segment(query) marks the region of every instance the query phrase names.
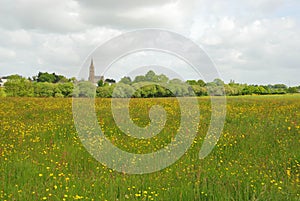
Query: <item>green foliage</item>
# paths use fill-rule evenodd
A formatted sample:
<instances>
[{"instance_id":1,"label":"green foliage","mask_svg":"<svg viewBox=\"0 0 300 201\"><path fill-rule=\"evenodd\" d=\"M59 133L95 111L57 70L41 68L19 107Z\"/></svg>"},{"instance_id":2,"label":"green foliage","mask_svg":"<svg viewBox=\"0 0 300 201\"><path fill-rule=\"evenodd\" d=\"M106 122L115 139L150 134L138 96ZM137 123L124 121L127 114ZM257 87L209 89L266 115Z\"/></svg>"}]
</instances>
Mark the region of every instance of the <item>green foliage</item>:
<instances>
[{"instance_id":1,"label":"green foliage","mask_svg":"<svg viewBox=\"0 0 300 201\"><path fill-rule=\"evenodd\" d=\"M0 97L6 97L6 94L3 87L0 87Z\"/></svg>"},{"instance_id":2,"label":"green foliage","mask_svg":"<svg viewBox=\"0 0 300 201\"><path fill-rule=\"evenodd\" d=\"M152 82L157 82L158 80L157 76L154 71L151 70L147 72L145 76L145 81Z\"/></svg>"},{"instance_id":3,"label":"green foliage","mask_svg":"<svg viewBox=\"0 0 300 201\"><path fill-rule=\"evenodd\" d=\"M125 84L130 85L131 83L132 82L130 77L126 76L122 78L120 78L122 79L118 82L121 83Z\"/></svg>"},{"instance_id":4,"label":"green foliage","mask_svg":"<svg viewBox=\"0 0 300 201\"><path fill-rule=\"evenodd\" d=\"M38 83L34 83L34 93L36 97L53 97L55 94L55 90L54 92L55 87L52 83L44 82L36 82Z\"/></svg>"},{"instance_id":5,"label":"green foliage","mask_svg":"<svg viewBox=\"0 0 300 201\"><path fill-rule=\"evenodd\" d=\"M72 95L73 90L74 86L74 84L70 82L66 82L68 83L59 83L58 85L58 89L59 89L61 94L65 97L71 97Z\"/></svg>"},{"instance_id":6,"label":"green foliage","mask_svg":"<svg viewBox=\"0 0 300 201\"><path fill-rule=\"evenodd\" d=\"M141 75L137 76L136 76L133 82L135 83L140 82L145 82L146 80L145 76Z\"/></svg>"},{"instance_id":7,"label":"green foliage","mask_svg":"<svg viewBox=\"0 0 300 201\"><path fill-rule=\"evenodd\" d=\"M206 84L203 80L199 79L197 82L200 87L205 87L206 85Z\"/></svg>"},{"instance_id":8,"label":"green foliage","mask_svg":"<svg viewBox=\"0 0 300 201\"><path fill-rule=\"evenodd\" d=\"M102 79L101 79L97 82L97 86L101 87L104 86L104 83Z\"/></svg>"},{"instance_id":9,"label":"green foliage","mask_svg":"<svg viewBox=\"0 0 300 201\"><path fill-rule=\"evenodd\" d=\"M111 98L112 96L113 91L115 87L115 85L108 85L104 87L98 87L96 90L96 96L98 97L107 98Z\"/></svg>"},{"instance_id":10,"label":"green foliage","mask_svg":"<svg viewBox=\"0 0 300 201\"><path fill-rule=\"evenodd\" d=\"M113 84L117 82L113 79L107 78L109 79L105 79L105 83Z\"/></svg>"},{"instance_id":11,"label":"green foliage","mask_svg":"<svg viewBox=\"0 0 300 201\"><path fill-rule=\"evenodd\" d=\"M206 87L202 87L198 85L193 85L191 86L196 96L207 96L208 95L207 88Z\"/></svg>"},{"instance_id":12,"label":"green foliage","mask_svg":"<svg viewBox=\"0 0 300 201\"><path fill-rule=\"evenodd\" d=\"M43 82L54 83L56 81L56 77L54 73L53 74L49 74L48 72L43 73L41 72L38 73L37 81L39 82Z\"/></svg>"},{"instance_id":13,"label":"green foliage","mask_svg":"<svg viewBox=\"0 0 300 201\"><path fill-rule=\"evenodd\" d=\"M7 96L14 97L32 97L34 94L34 89L31 82L25 78L21 77L17 75L12 75L14 76L10 76L8 80L4 85L5 89L4 89Z\"/></svg>"},{"instance_id":14,"label":"green foliage","mask_svg":"<svg viewBox=\"0 0 300 201\"><path fill-rule=\"evenodd\" d=\"M5 86L5 90L1 96L20 96L53 97L70 97L73 95L77 97L92 97L96 94L97 97L112 97L115 88L114 97L128 97L132 96L137 98L141 97L145 98L156 97L168 97L179 96L179 97L196 95L197 96L206 96L208 95L215 96L261 95L274 94L299 93L300 91L300 86L294 87L288 87L284 84L264 85L249 85L236 83L232 80L226 85L223 80L217 78L212 81L207 83L200 79L198 80L188 80L185 82L176 78L170 80L167 76L163 74L157 75L154 71L150 70L144 75L139 75L135 77L133 81L127 76L121 78L116 89L113 85L116 83L114 79L105 79L105 81L101 80L97 83L98 88L96 88L89 83L82 82L74 88L75 78L68 79L61 75L39 72L38 76L33 76L32 79L26 79L18 75L12 75L8 77L9 82Z\"/></svg>"},{"instance_id":15,"label":"green foliage","mask_svg":"<svg viewBox=\"0 0 300 201\"><path fill-rule=\"evenodd\" d=\"M44 72L39 72L37 78L33 78L34 80L36 79L38 83L39 82L58 83L60 82L65 83L71 81L64 76L62 75L57 75L54 73L51 74L47 72L43 73Z\"/></svg>"},{"instance_id":16,"label":"green foliage","mask_svg":"<svg viewBox=\"0 0 300 201\"><path fill-rule=\"evenodd\" d=\"M118 84L114 87L113 93L113 97L118 98L130 98L134 92L133 86L132 88L131 86L127 84L120 83Z\"/></svg>"},{"instance_id":17,"label":"green foliage","mask_svg":"<svg viewBox=\"0 0 300 201\"><path fill-rule=\"evenodd\" d=\"M287 90L288 93L298 93L298 88L296 87L289 87Z\"/></svg>"},{"instance_id":18,"label":"green foliage","mask_svg":"<svg viewBox=\"0 0 300 201\"><path fill-rule=\"evenodd\" d=\"M157 76L157 82L162 83L166 83L170 80L169 79L166 75L162 74L158 75Z\"/></svg>"},{"instance_id":19,"label":"green foliage","mask_svg":"<svg viewBox=\"0 0 300 201\"><path fill-rule=\"evenodd\" d=\"M183 81L177 78L175 78L171 80L170 79L169 84L175 84L179 85L183 84Z\"/></svg>"},{"instance_id":20,"label":"green foliage","mask_svg":"<svg viewBox=\"0 0 300 201\"><path fill-rule=\"evenodd\" d=\"M96 86L91 83L87 81L84 81L77 83L74 88L72 96L73 95L75 97L87 97L91 98L96 96Z\"/></svg>"},{"instance_id":21,"label":"green foliage","mask_svg":"<svg viewBox=\"0 0 300 201\"><path fill-rule=\"evenodd\" d=\"M213 84L214 82L216 86L224 86L225 82L224 84L224 81L220 80L222 79L217 78L215 80L214 78Z\"/></svg>"},{"instance_id":22,"label":"green foliage","mask_svg":"<svg viewBox=\"0 0 300 201\"><path fill-rule=\"evenodd\" d=\"M22 76L15 74L16 75L11 75L7 77L7 78L11 80L15 80L22 79Z\"/></svg>"},{"instance_id":23,"label":"green foliage","mask_svg":"<svg viewBox=\"0 0 300 201\"><path fill-rule=\"evenodd\" d=\"M195 80L187 80L186 83L190 85L198 85L197 81Z\"/></svg>"}]
</instances>

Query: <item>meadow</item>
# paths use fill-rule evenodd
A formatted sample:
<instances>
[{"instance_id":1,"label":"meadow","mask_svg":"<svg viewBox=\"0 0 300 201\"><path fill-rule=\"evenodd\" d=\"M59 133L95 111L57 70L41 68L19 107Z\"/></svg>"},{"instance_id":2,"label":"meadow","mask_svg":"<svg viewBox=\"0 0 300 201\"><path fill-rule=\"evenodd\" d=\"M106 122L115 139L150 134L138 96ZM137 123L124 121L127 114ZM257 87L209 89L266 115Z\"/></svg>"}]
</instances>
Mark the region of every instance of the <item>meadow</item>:
<instances>
[{"instance_id":1,"label":"meadow","mask_svg":"<svg viewBox=\"0 0 300 201\"><path fill-rule=\"evenodd\" d=\"M75 129L72 112L72 98L0 98L0 200L106 200L110 201L119 200L181 200L185 201L198 200L300 200L300 95L279 95L277 96L255 96L227 97L227 115L222 136L213 150L205 159L199 160L199 152L210 122L210 100L207 96L198 98L200 113L200 123L197 135L192 145L182 157L172 165L160 171L152 173L139 175L131 175L117 172L101 164L88 153L82 144ZM96 114L105 134L116 146L133 153L149 153L160 149L168 144L176 134L179 125L180 113L178 102L173 98L152 98L147 99L130 99L130 113L133 120L137 125L144 126L149 123L148 110L152 105L158 104L163 106L167 112L167 119L165 127L160 134L150 139L138 140L124 135L114 123L110 110L110 99L96 99Z\"/></svg>"}]
</instances>

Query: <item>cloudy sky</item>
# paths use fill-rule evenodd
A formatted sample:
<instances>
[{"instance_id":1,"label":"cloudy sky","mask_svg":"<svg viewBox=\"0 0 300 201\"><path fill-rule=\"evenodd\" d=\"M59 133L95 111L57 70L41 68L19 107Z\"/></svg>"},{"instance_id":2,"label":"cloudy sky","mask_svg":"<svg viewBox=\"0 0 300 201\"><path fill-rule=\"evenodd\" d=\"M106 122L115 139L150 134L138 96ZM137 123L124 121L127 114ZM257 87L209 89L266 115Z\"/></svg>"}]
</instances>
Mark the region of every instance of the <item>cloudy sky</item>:
<instances>
[{"instance_id":1,"label":"cloudy sky","mask_svg":"<svg viewBox=\"0 0 300 201\"><path fill-rule=\"evenodd\" d=\"M0 0L0 76L12 74L20 74L24 76L34 76L40 71L54 72L68 76L77 76L87 56L97 47L106 41L120 34L142 28L160 28L173 31L193 40L206 51L216 65L223 79L227 82L232 79L237 82L262 84L273 83L284 83L288 85L300 85L300 63L300 0L294 0L230 0L226 1L216 0L153 0L149 1L133 0L124 1L110 0L92 0L88 1L68 0ZM181 74L180 69L176 73Z\"/></svg>"}]
</instances>

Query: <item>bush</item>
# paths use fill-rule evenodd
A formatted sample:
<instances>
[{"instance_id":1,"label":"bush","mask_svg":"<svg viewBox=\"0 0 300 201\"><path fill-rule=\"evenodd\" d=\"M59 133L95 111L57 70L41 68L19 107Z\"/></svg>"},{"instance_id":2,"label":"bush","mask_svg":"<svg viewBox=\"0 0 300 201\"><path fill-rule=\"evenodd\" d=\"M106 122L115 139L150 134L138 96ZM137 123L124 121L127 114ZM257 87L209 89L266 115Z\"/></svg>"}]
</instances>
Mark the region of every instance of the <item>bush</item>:
<instances>
[{"instance_id":1,"label":"bush","mask_svg":"<svg viewBox=\"0 0 300 201\"><path fill-rule=\"evenodd\" d=\"M31 82L28 80L19 76L11 76L8 81L4 84L5 89L4 89L7 96L14 97L30 97L34 96L34 89Z\"/></svg>"},{"instance_id":2,"label":"bush","mask_svg":"<svg viewBox=\"0 0 300 201\"><path fill-rule=\"evenodd\" d=\"M0 88L0 97L6 97L6 94L3 88L1 86Z\"/></svg>"},{"instance_id":3,"label":"bush","mask_svg":"<svg viewBox=\"0 0 300 201\"><path fill-rule=\"evenodd\" d=\"M54 84L45 82L37 82L39 83L34 83L34 93L36 97L54 97L55 93L55 88Z\"/></svg>"}]
</instances>

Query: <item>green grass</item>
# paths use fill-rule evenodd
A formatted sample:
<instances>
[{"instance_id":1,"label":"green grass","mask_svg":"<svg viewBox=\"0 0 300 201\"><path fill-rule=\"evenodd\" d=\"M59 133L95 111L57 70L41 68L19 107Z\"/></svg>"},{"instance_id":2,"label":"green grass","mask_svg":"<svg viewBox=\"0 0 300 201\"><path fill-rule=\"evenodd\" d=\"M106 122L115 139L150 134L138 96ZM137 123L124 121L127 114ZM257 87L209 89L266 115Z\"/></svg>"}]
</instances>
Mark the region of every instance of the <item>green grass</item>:
<instances>
[{"instance_id":1,"label":"green grass","mask_svg":"<svg viewBox=\"0 0 300 201\"><path fill-rule=\"evenodd\" d=\"M185 200L300 200L300 96L294 95L284 96L261 96L227 97L227 115L223 133L218 143L209 156L200 161L198 155L210 121L210 103L209 98L199 98L199 106L201 114L198 134L192 146L177 162L167 168L155 173L140 175L129 175L117 172L106 167L97 161L86 151L77 135L73 120L71 99L15 98L0 98L0 200L72 200L76 199L89 200ZM147 153L155 151L167 145L174 136L179 125L180 109L175 99L157 99L132 99L130 103L130 113L134 122L142 127L149 123L148 110L153 104L159 104L165 107L168 115L166 126L160 134L149 140L136 140L125 135L115 126L110 110L110 99L96 99L96 111L105 134L117 146L130 152L139 153Z\"/></svg>"}]
</instances>

